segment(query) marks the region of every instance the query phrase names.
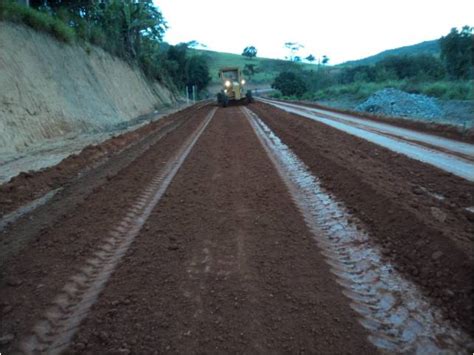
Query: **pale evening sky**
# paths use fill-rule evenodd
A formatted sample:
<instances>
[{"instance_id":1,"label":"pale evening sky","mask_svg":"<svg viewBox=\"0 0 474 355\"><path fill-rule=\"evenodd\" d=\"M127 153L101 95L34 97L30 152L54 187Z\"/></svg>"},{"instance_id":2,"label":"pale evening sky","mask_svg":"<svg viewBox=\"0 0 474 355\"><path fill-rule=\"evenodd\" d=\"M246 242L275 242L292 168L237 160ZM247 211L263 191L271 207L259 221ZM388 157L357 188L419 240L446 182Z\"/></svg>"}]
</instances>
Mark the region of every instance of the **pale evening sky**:
<instances>
[{"instance_id":1,"label":"pale evening sky","mask_svg":"<svg viewBox=\"0 0 474 355\"><path fill-rule=\"evenodd\" d=\"M169 28L166 33L165 40L172 44L194 40L206 44L210 50L240 54L245 46L253 45L257 48L259 57L283 58L289 53L284 47L285 42L298 42L306 46L299 54L304 57L311 53L317 57L324 55L329 56L331 65L372 55L384 50L414 44L428 40L436 39L448 33L451 28L466 25L474 26L474 1L470 0L441 1L437 0L328 0L324 1L298 0L285 1L273 0L154 0L155 4L159 7L168 23Z\"/></svg>"}]
</instances>

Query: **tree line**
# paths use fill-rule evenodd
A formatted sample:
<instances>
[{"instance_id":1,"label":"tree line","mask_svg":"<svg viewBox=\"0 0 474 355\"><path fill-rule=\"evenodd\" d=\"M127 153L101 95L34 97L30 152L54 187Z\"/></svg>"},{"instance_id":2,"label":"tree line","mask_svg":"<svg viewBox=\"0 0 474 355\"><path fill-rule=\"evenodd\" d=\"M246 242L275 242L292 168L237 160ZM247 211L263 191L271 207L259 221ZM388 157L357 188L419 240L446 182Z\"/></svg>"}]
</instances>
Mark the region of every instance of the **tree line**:
<instances>
[{"instance_id":1,"label":"tree line","mask_svg":"<svg viewBox=\"0 0 474 355\"><path fill-rule=\"evenodd\" d=\"M426 54L389 56L372 65L361 65L353 67L320 67L316 70L304 71L301 66L295 65L288 67L275 78L272 86L281 91L284 96L301 96L307 92L315 92L336 85L358 83L379 83L406 80L413 82L432 82L442 80L459 81L474 80L474 47L473 28L465 26L460 30L454 28L445 36L439 39L440 55L436 56Z\"/></svg>"}]
</instances>

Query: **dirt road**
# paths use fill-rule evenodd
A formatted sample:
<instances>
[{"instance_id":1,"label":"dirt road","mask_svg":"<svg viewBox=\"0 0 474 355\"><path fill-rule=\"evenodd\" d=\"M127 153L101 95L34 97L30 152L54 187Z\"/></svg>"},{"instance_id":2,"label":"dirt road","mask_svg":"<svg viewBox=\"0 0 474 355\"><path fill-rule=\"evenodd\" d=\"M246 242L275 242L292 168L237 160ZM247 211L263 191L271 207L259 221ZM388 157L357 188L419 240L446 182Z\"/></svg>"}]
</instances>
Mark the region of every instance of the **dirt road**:
<instances>
[{"instance_id":1,"label":"dirt road","mask_svg":"<svg viewBox=\"0 0 474 355\"><path fill-rule=\"evenodd\" d=\"M257 102L247 108L200 105L165 118L109 155L102 163L85 158L73 168L63 163L60 191L43 204L14 219L0 234L2 265L0 284L1 325L0 351L31 353L209 353L213 352L250 353L287 352L348 353L472 351L472 273L473 197L473 183L323 124ZM51 171L31 176L26 188L18 190L19 180L3 187L0 197L12 200L18 195L25 205L38 188L44 193L56 188L57 172Z\"/></svg>"}]
</instances>

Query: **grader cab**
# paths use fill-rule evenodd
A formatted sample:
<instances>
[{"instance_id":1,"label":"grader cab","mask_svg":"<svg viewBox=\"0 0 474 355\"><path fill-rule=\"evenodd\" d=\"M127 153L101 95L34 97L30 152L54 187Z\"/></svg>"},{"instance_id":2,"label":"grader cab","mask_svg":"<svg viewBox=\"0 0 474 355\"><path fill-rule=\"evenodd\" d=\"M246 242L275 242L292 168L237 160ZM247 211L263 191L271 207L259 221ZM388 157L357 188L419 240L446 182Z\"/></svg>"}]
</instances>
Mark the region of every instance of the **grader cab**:
<instances>
[{"instance_id":1,"label":"grader cab","mask_svg":"<svg viewBox=\"0 0 474 355\"><path fill-rule=\"evenodd\" d=\"M236 67L227 67L219 70L219 77L222 83L222 87L221 91L217 95L217 101L220 106L225 107L230 103L244 103L246 104L252 102L252 94L250 90L245 91L245 80L243 77L240 69Z\"/></svg>"}]
</instances>

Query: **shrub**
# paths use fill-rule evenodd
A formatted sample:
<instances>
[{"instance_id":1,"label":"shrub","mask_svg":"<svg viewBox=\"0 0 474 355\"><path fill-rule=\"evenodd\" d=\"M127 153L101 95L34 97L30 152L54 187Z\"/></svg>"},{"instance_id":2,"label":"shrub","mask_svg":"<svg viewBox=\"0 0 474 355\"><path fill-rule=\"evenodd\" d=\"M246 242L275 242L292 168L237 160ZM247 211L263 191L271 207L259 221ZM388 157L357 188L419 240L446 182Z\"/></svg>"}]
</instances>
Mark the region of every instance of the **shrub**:
<instances>
[{"instance_id":1,"label":"shrub","mask_svg":"<svg viewBox=\"0 0 474 355\"><path fill-rule=\"evenodd\" d=\"M93 27L91 30L90 38L90 42L93 44L103 47L105 46L107 42L107 38L105 33L104 32L104 31L97 27Z\"/></svg>"},{"instance_id":2,"label":"shrub","mask_svg":"<svg viewBox=\"0 0 474 355\"><path fill-rule=\"evenodd\" d=\"M301 98L302 100L306 100L309 101L313 100L314 96L314 94L309 92L307 92L303 94Z\"/></svg>"},{"instance_id":3,"label":"shrub","mask_svg":"<svg viewBox=\"0 0 474 355\"><path fill-rule=\"evenodd\" d=\"M282 72L277 76L272 84L272 88L279 89L284 96L295 96L299 97L305 93L307 89L306 85L301 75L293 72Z\"/></svg>"},{"instance_id":4,"label":"shrub","mask_svg":"<svg viewBox=\"0 0 474 355\"><path fill-rule=\"evenodd\" d=\"M62 22L58 20L54 20L51 24L51 33L58 39L62 41L67 43L71 43L75 38L75 34L74 30Z\"/></svg>"},{"instance_id":5,"label":"shrub","mask_svg":"<svg viewBox=\"0 0 474 355\"><path fill-rule=\"evenodd\" d=\"M423 90L426 95L441 98L445 97L446 94L448 90L448 88L446 84L437 82L426 86L424 90Z\"/></svg>"},{"instance_id":6,"label":"shrub","mask_svg":"<svg viewBox=\"0 0 474 355\"><path fill-rule=\"evenodd\" d=\"M461 100L472 99L472 87L463 83L458 83L450 85L448 91L446 95L448 99L457 99Z\"/></svg>"},{"instance_id":7,"label":"shrub","mask_svg":"<svg viewBox=\"0 0 474 355\"><path fill-rule=\"evenodd\" d=\"M22 12L22 19L25 24L31 27L36 30L48 32L50 30L52 23L52 19L49 15L42 13L26 8L24 8Z\"/></svg>"},{"instance_id":8,"label":"shrub","mask_svg":"<svg viewBox=\"0 0 474 355\"><path fill-rule=\"evenodd\" d=\"M66 42L72 42L75 37L75 33L73 29L68 26L62 21L46 13L12 2L0 0L0 19L24 24L38 31L42 31L51 34L59 40Z\"/></svg>"}]
</instances>

